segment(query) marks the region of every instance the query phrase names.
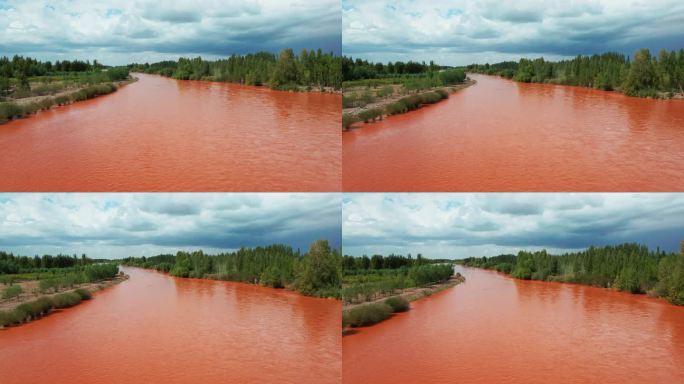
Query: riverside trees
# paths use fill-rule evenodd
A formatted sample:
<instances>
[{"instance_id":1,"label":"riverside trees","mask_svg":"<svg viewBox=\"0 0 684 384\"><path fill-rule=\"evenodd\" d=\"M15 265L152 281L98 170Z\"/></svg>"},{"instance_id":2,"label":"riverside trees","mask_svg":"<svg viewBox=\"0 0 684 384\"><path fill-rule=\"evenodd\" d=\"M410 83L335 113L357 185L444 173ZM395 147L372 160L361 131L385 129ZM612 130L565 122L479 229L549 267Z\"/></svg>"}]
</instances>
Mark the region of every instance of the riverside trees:
<instances>
[{"instance_id":1,"label":"riverside trees","mask_svg":"<svg viewBox=\"0 0 684 384\"><path fill-rule=\"evenodd\" d=\"M674 304L684 305L684 241L680 255L659 250L651 251L646 246L632 243L601 247L591 247L584 251L559 255L550 255L545 250L536 252L520 251L517 256L505 255L492 257L470 258L462 260L463 265L492 269L511 274L514 278L538 280L570 282L601 287L611 288L632 293L649 293L663 297Z\"/></svg>"},{"instance_id":2,"label":"riverside trees","mask_svg":"<svg viewBox=\"0 0 684 384\"><path fill-rule=\"evenodd\" d=\"M319 49L315 51L303 49L297 56L292 49L287 48L280 51L278 55L268 52L261 52L243 55L233 55L226 59L211 61L204 60L200 57L190 59L181 57L177 62L167 61L151 64L129 64L130 69L147 73L153 73L184 80L206 80L254 85L267 85L276 89L293 89L301 87L327 87L337 89L341 88L341 58L331 53L324 53Z\"/></svg>"},{"instance_id":3,"label":"riverside trees","mask_svg":"<svg viewBox=\"0 0 684 384\"><path fill-rule=\"evenodd\" d=\"M271 245L264 247L242 248L234 252L208 255L201 251L191 252L180 251L175 255L162 255L150 257L131 257L123 260L123 264L168 272L174 276L225 280L259 284L276 288L291 288L309 296L332 297L339 297L341 274L341 258L338 251L331 248L326 240L318 240L311 244L309 251L303 254L285 245Z\"/></svg>"},{"instance_id":4,"label":"riverside trees","mask_svg":"<svg viewBox=\"0 0 684 384\"><path fill-rule=\"evenodd\" d=\"M606 90L619 90L630 96L653 97L671 97L673 93L684 93L684 48L678 52L661 49L657 56L652 56L648 49L641 49L634 53L632 61L621 53L607 53L589 56L579 55L573 59L554 62L544 60L544 58L531 59L521 59L518 63L510 62L488 65L469 65L466 70L474 72L499 75L522 82L551 83L580 86Z\"/></svg>"},{"instance_id":5,"label":"riverside trees","mask_svg":"<svg viewBox=\"0 0 684 384\"><path fill-rule=\"evenodd\" d=\"M0 275L7 274L13 274L25 272L32 272L36 270L41 270L57 268L83 267L94 263L94 260L90 259L84 254L80 256L75 255L71 256L67 255L50 255L36 256L32 257L15 255L11 253L0 251Z\"/></svg>"},{"instance_id":6,"label":"riverside trees","mask_svg":"<svg viewBox=\"0 0 684 384\"><path fill-rule=\"evenodd\" d=\"M393 254L387 256L377 255L356 257L345 255L342 262L343 268L343 281L342 298L347 303L357 303L371 300L379 295L388 295L397 290L414 287L424 286L448 280L453 274L453 268L450 261L426 259L420 253L414 258L410 255L406 256Z\"/></svg>"}]
</instances>

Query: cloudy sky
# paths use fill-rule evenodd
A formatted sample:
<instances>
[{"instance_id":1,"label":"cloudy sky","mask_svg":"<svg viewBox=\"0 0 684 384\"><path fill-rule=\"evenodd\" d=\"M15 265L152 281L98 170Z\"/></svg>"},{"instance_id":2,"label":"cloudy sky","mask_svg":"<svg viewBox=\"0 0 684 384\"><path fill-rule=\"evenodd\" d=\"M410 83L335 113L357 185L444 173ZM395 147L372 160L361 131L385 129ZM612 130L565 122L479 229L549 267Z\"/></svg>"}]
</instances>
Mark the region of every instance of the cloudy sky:
<instances>
[{"instance_id":1,"label":"cloudy sky","mask_svg":"<svg viewBox=\"0 0 684 384\"><path fill-rule=\"evenodd\" d=\"M161 253L201 249L210 252L277 243L287 244L306 252L311 241L327 238L335 248L341 247L340 194L92 194L27 194L0 194L0 249L24 255L67 253L86 254L94 258L118 258L130 256L155 255Z\"/></svg>"},{"instance_id":2,"label":"cloudy sky","mask_svg":"<svg viewBox=\"0 0 684 384\"><path fill-rule=\"evenodd\" d=\"M233 53L247 53L261 50L276 51L289 46L297 51L303 48L340 52L341 17L339 0L182 0L166 1L144 0L109 0L103 1L81 0L0 0L0 55L22 54L46 60L81 59L94 59L110 65L134 62L151 62L183 56L224 57Z\"/></svg>"},{"instance_id":3,"label":"cloudy sky","mask_svg":"<svg viewBox=\"0 0 684 384\"><path fill-rule=\"evenodd\" d=\"M556 253L587 248L591 245L606 245L627 242L636 242L671 251L678 251L680 242L684 237L684 194L464 194L417 194L345 194L343 198L343 253L352 255L400 253L419 253L432 258L462 258L470 256L490 256L505 253L517 253L520 249L533 250L546 249Z\"/></svg>"},{"instance_id":4,"label":"cloudy sky","mask_svg":"<svg viewBox=\"0 0 684 384\"><path fill-rule=\"evenodd\" d=\"M684 48L684 2L680 0L521 0L511 1L489 0L438 0L434 1L390 0L377 1L343 0L343 51L345 55L383 62L401 60L434 61L441 64L455 65L516 60L522 57L544 57L554 59L611 51L616 51L631 55L638 48L648 48L652 50Z\"/></svg>"}]
</instances>

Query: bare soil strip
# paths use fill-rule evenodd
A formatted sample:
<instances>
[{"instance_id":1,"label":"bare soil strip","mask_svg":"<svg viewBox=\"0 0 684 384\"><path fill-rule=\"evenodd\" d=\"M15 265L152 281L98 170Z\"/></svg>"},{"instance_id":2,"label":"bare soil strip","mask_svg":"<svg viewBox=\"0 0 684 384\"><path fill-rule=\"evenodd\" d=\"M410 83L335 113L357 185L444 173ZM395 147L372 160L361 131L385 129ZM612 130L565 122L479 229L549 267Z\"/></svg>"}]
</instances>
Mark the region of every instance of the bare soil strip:
<instances>
[{"instance_id":1,"label":"bare soil strip","mask_svg":"<svg viewBox=\"0 0 684 384\"><path fill-rule=\"evenodd\" d=\"M113 279L97 282L74 285L74 287L69 289L51 293L41 293L38 287L39 281L37 280L24 281L15 283L16 285L20 285L22 289L22 293L17 297L10 299L0 299L0 311L11 310L24 303L32 301L44 296L51 297L56 295L75 291L77 289L85 289L93 293L104 289L124 281L130 277L127 275L118 275ZM4 286L0 286L0 288L4 288Z\"/></svg>"}]
</instances>

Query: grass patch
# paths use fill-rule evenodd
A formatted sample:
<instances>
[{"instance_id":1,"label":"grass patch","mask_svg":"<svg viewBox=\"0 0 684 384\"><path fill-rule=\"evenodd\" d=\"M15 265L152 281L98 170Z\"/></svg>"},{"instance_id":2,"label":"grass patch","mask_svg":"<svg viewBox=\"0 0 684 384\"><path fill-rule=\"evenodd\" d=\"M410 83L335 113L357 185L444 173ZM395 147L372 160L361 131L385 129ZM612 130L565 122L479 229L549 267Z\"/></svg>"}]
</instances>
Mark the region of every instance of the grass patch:
<instances>
[{"instance_id":1,"label":"grass patch","mask_svg":"<svg viewBox=\"0 0 684 384\"><path fill-rule=\"evenodd\" d=\"M81 296L75 292L67 292L69 293L64 293L53 296L54 308L67 308L72 307L80 303L82 300Z\"/></svg>"},{"instance_id":2,"label":"grass patch","mask_svg":"<svg viewBox=\"0 0 684 384\"><path fill-rule=\"evenodd\" d=\"M2 297L4 299L10 299L14 298L18 296L22 293L23 290L22 290L21 286L17 285L11 285L3 290Z\"/></svg>"},{"instance_id":3,"label":"grass patch","mask_svg":"<svg viewBox=\"0 0 684 384\"><path fill-rule=\"evenodd\" d=\"M385 304L392 308L393 312L407 312L410 308L410 304L406 298L399 296L389 298L384 301Z\"/></svg>"},{"instance_id":4,"label":"grass patch","mask_svg":"<svg viewBox=\"0 0 684 384\"><path fill-rule=\"evenodd\" d=\"M357 117L359 121L363 121L365 123L373 122L377 120L382 120L383 115L383 111L381 109L377 108L373 108L373 109L364 110L357 115Z\"/></svg>"},{"instance_id":5,"label":"grass patch","mask_svg":"<svg viewBox=\"0 0 684 384\"><path fill-rule=\"evenodd\" d=\"M409 96L402 98L397 101L386 106L385 111L388 115L393 115L405 113L419 108L424 105L437 103L438 102L449 97L448 92L443 89L433 91Z\"/></svg>"},{"instance_id":6,"label":"grass patch","mask_svg":"<svg viewBox=\"0 0 684 384\"><path fill-rule=\"evenodd\" d=\"M74 291L74 293L78 294L80 296L81 300L90 300L92 297L92 293L89 291L85 289L79 288Z\"/></svg>"},{"instance_id":7,"label":"grass patch","mask_svg":"<svg viewBox=\"0 0 684 384\"><path fill-rule=\"evenodd\" d=\"M357 117L350 114L343 114L342 117L342 128L346 130L350 128L354 123L358 121Z\"/></svg>"},{"instance_id":8,"label":"grass patch","mask_svg":"<svg viewBox=\"0 0 684 384\"><path fill-rule=\"evenodd\" d=\"M67 95L63 95L56 97L49 97L36 102L21 105L14 102L4 102L0 103L0 123L4 123L11 120L24 117L35 113L42 110L46 110L56 105L66 105L78 101L86 100L92 98L102 95L111 93L117 90L117 86L111 83L99 84L88 86L76 92Z\"/></svg>"},{"instance_id":9,"label":"grass patch","mask_svg":"<svg viewBox=\"0 0 684 384\"><path fill-rule=\"evenodd\" d=\"M16 311L19 319L23 322L28 321L39 318L48 313L53 307L53 303L51 299L47 297L41 297L40 299L30 302L24 303L18 306L14 311Z\"/></svg>"},{"instance_id":10,"label":"grass patch","mask_svg":"<svg viewBox=\"0 0 684 384\"><path fill-rule=\"evenodd\" d=\"M390 317L394 310L388 305L384 303L376 303L374 304L368 304L355 307L343 313L343 326L358 327L372 325L385 320Z\"/></svg>"}]
</instances>

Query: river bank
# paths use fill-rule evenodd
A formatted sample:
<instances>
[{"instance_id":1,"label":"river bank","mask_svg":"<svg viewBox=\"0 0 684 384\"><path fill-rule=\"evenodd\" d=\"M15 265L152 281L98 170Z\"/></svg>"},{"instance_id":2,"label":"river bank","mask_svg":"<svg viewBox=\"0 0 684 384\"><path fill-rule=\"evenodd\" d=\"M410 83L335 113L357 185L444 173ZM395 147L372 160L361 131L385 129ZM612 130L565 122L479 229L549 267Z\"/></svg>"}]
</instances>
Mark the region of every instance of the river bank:
<instances>
[{"instance_id":1,"label":"river bank","mask_svg":"<svg viewBox=\"0 0 684 384\"><path fill-rule=\"evenodd\" d=\"M133 77L125 80L97 84L84 86L73 86L51 95L32 96L23 98L13 99L4 102L0 102L0 125L10 121L30 116L40 111L72 104L115 92L120 88L138 80Z\"/></svg>"},{"instance_id":2,"label":"river bank","mask_svg":"<svg viewBox=\"0 0 684 384\"><path fill-rule=\"evenodd\" d=\"M181 279L186 279L229 282L240 284L245 284L250 286L254 286L279 290L283 290L289 292L306 297L310 297L336 301L339 301L339 298L332 295L323 296L306 294L299 290L297 288L294 284L289 284L281 286L270 286L256 281L252 282L226 278L216 274L209 274L201 277L189 276L177 276L163 270L157 269L153 267L148 268L131 264L123 264L124 266L132 268L138 268L144 270L156 272L169 277Z\"/></svg>"},{"instance_id":3,"label":"river bank","mask_svg":"<svg viewBox=\"0 0 684 384\"><path fill-rule=\"evenodd\" d=\"M447 382L456 376L460 382L477 383L589 383L597 380L611 383L680 382L684 377L680 364L684 356L684 308L646 297L584 286L512 279L502 274L475 268L466 268L456 265L455 270L467 276L467 283L416 302L411 313L361 330L352 336L343 337L343 383L367 382L381 384L412 382L430 383Z\"/></svg>"},{"instance_id":4,"label":"river bank","mask_svg":"<svg viewBox=\"0 0 684 384\"><path fill-rule=\"evenodd\" d=\"M309 251L303 254L286 245L274 244L265 247L243 248L238 251L211 255L201 251L189 252L180 251L173 255L161 255L146 257L131 257L121 260L122 265L151 269L181 278L197 278L201 279L231 281L291 290L306 296L336 299L340 297L340 279L338 267L340 257L336 250L332 249L327 240L318 240L311 243Z\"/></svg>"},{"instance_id":5,"label":"river bank","mask_svg":"<svg viewBox=\"0 0 684 384\"><path fill-rule=\"evenodd\" d=\"M374 298L373 300L361 303L347 303L343 304L343 334L349 334L353 333L349 328L372 325L390 319L393 313L404 312L410 310L410 303L432 295L465 282L465 277L459 273L457 273L444 282L440 282L419 287L414 287L403 289Z\"/></svg>"},{"instance_id":6,"label":"river bank","mask_svg":"<svg viewBox=\"0 0 684 384\"><path fill-rule=\"evenodd\" d=\"M200 381L207 384L232 383L305 383L339 384L341 367L340 303L329 300L307 297L283 290L267 289L255 285L198 279L178 279L150 270L122 267L123 272L131 277L126 282L100 292L88 303L23 326L0 331L0 366L13 369L0 369L0 383L15 384L48 382L55 384L86 383L114 384L121 383L155 383L182 384Z\"/></svg>"},{"instance_id":7,"label":"river bank","mask_svg":"<svg viewBox=\"0 0 684 384\"><path fill-rule=\"evenodd\" d=\"M122 273L113 278L96 282L75 285L73 288L49 294L44 294L39 291L37 281L28 281L15 284L22 287L22 293L14 298L0 301L0 328L16 325L21 325L31 321L37 320L57 310L74 306L79 304L83 301L91 299L93 293L100 291L127 280L129 276Z\"/></svg>"},{"instance_id":8,"label":"river bank","mask_svg":"<svg viewBox=\"0 0 684 384\"><path fill-rule=\"evenodd\" d=\"M432 104L448 99L449 95L473 85L477 83L474 79L466 78L463 83L454 85L434 87L418 92L411 94L407 94L403 89L403 85L399 84L386 85L384 90L378 89L373 89L381 97L379 101L371 97L365 96L369 102L362 106L355 106L343 108L342 117L343 130L351 130L357 122L370 123L381 120L386 116L406 113L423 107ZM356 95L356 93L362 91L359 87L355 87L344 91L351 95Z\"/></svg>"},{"instance_id":9,"label":"river bank","mask_svg":"<svg viewBox=\"0 0 684 384\"><path fill-rule=\"evenodd\" d=\"M681 100L658 100L637 98L582 87L516 82L493 76L470 74L478 85L466 89L459 95L433 106L371 124L343 133L343 189L348 192L389 191L423 192L436 191L533 191L553 192L594 191L614 192L682 190L684 179L679 177L684 166L684 153L678 150L684 143L681 126L684 116ZM529 150L530 143L538 143L533 151Z\"/></svg>"},{"instance_id":10,"label":"river bank","mask_svg":"<svg viewBox=\"0 0 684 384\"><path fill-rule=\"evenodd\" d=\"M97 98L10 122L0 130L0 141L4 146L3 159L0 163L0 189L7 191L29 191L44 190L104 192L121 191L218 192L259 191L328 191L341 189L341 146L338 128L340 124L340 96L336 94L273 91L268 89L202 81L178 81L160 76L136 74L138 81L122 88L103 99ZM31 156L26 156L26 148L32 148Z\"/></svg>"}]
</instances>

